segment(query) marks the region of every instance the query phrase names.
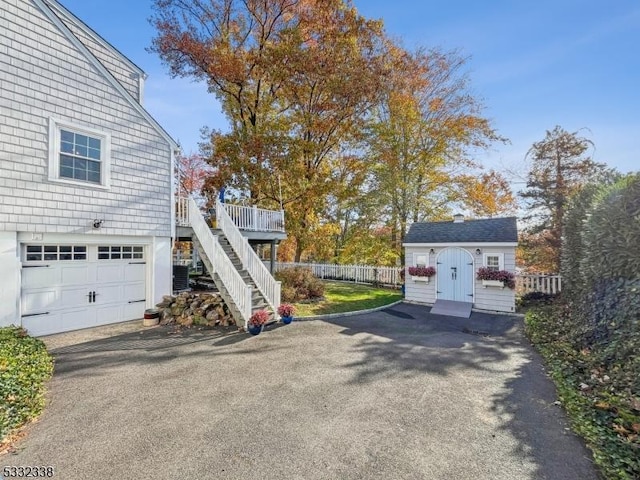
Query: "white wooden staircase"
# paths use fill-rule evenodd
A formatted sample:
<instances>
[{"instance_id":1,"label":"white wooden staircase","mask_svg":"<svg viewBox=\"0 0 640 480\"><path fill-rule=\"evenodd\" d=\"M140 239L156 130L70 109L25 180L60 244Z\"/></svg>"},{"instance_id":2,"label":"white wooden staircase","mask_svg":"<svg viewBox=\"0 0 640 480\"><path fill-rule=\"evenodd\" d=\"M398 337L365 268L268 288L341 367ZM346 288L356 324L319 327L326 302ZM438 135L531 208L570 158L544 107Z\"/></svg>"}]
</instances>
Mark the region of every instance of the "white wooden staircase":
<instances>
[{"instance_id":1,"label":"white wooden staircase","mask_svg":"<svg viewBox=\"0 0 640 480\"><path fill-rule=\"evenodd\" d=\"M193 199L180 199L178 206L178 223L193 229L192 241L212 279L229 308L238 326L246 327L252 312L263 309L270 311L273 320L279 319L277 309L280 304L281 283L276 281L249 244L226 210L225 205L218 202L216 206L217 229L213 230L208 226L199 208Z\"/></svg>"}]
</instances>

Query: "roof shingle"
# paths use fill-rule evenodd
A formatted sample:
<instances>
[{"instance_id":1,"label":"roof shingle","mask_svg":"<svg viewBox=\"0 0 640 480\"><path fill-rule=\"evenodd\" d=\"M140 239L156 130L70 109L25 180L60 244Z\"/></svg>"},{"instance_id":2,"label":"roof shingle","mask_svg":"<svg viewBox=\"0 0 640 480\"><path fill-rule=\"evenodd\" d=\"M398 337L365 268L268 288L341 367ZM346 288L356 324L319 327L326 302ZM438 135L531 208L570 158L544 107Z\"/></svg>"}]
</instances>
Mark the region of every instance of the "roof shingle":
<instances>
[{"instance_id":1,"label":"roof shingle","mask_svg":"<svg viewBox=\"0 0 640 480\"><path fill-rule=\"evenodd\" d=\"M441 222L421 222L412 224L405 238L404 243L491 243L495 242L504 243L508 242L513 243L517 242L517 232L516 217L506 217L502 218L496 218L472 220L456 223L451 221Z\"/></svg>"}]
</instances>

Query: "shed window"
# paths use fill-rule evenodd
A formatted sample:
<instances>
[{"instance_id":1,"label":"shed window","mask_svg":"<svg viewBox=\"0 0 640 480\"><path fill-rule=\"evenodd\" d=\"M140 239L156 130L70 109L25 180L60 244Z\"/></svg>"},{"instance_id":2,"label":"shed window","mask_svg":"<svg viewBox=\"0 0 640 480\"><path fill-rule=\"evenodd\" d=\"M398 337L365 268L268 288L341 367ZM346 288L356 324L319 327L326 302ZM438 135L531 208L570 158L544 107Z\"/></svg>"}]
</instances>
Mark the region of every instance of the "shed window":
<instances>
[{"instance_id":1,"label":"shed window","mask_svg":"<svg viewBox=\"0 0 640 480\"><path fill-rule=\"evenodd\" d=\"M414 253L414 263L416 267L427 267L428 265L428 254L426 253Z\"/></svg>"},{"instance_id":2,"label":"shed window","mask_svg":"<svg viewBox=\"0 0 640 480\"><path fill-rule=\"evenodd\" d=\"M484 266L490 270L498 271L504 269L504 262L503 258L504 258L503 254L499 253L485 253L483 261Z\"/></svg>"}]
</instances>

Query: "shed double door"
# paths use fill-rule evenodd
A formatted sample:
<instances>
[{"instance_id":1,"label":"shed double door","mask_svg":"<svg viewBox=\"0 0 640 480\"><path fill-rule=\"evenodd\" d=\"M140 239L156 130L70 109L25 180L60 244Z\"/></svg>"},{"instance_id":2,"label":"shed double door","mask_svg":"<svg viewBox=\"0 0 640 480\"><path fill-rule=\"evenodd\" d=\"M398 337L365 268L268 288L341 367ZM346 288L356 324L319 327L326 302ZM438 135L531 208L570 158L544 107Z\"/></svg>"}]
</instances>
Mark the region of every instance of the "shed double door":
<instances>
[{"instance_id":1,"label":"shed double door","mask_svg":"<svg viewBox=\"0 0 640 480\"><path fill-rule=\"evenodd\" d=\"M473 289L474 269L472 256L465 249L454 247L443 249L438 255L436 269L436 287L437 299L473 303Z\"/></svg>"}]
</instances>

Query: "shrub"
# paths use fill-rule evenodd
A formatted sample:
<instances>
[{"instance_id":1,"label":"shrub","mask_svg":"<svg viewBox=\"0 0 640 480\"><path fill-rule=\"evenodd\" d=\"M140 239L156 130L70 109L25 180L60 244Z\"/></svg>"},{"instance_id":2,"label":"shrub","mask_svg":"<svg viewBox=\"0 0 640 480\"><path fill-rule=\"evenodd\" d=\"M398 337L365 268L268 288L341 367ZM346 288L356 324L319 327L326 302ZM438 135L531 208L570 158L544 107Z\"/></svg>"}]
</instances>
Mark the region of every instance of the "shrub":
<instances>
[{"instance_id":1,"label":"shrub","mask_svg":"<svg viewBox=\"0 0 640 480\"><path fill-rule=\"evenodd\" d=\"M307 300L322 298L324 294L324 285L322 281L314 276L310 268L300 267L293 267L276 272L275 278L283 283L281 292L282 301L292 303Z\"/></svg>"},{"instance_id":2,"label":"shrub","mask_svg":"<svg viewBox=\"0 0 640 480\"><path fill-rule=\"evenodd\" d=\"M2 327L0 331L0 442L13 430L20 427L40 414L44 406L44 382L51 377L53 370L53 362L42 341L28 336L24 329L17 327Z\"/></svg>"},{"instance_id":3,"label":"shrub","mask_svg":"<svg viewBox=\"0 0 640 480\"><path fill-rule=\"evenodd\" d=\"M532 292L529 292L520 296L517 300L519 306L524 307L538 305L550 305L557 298L556 294L545 293L543 292L536 291Z\"/></svg>"}]
</instances>

